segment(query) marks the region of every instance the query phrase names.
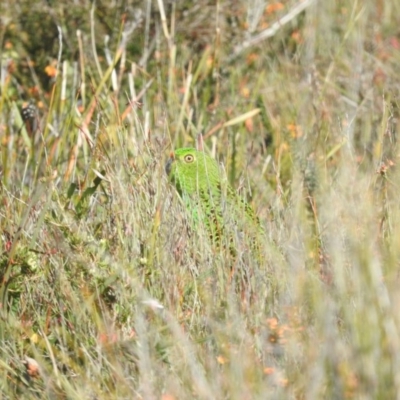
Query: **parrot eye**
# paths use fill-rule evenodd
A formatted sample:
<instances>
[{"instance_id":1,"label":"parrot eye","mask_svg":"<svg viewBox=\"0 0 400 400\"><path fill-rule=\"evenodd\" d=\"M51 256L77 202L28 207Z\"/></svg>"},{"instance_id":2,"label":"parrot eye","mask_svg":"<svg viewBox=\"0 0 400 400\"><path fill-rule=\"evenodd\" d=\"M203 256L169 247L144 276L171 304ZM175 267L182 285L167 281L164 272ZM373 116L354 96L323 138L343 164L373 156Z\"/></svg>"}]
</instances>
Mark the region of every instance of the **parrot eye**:
<instances>
[{"instance_id":1,"label":"parrot eye","mask_svg":"<svg viewBox=\"0 0 400 400\"><path fill-rule=\"evenodd\" d=\"M185 156L184 159L186 163L192 163L194 160L194 156L190 154L189 154Z\"/></svg>"}]
</instances>

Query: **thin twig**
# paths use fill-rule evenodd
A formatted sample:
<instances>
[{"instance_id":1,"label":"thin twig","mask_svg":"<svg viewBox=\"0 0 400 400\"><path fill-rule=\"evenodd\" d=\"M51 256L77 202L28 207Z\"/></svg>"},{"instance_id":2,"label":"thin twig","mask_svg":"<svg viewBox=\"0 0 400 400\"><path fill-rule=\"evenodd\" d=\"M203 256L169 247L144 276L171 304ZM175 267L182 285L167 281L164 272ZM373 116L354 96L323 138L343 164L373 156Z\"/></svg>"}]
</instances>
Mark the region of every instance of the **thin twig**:
<instances>
[{"instance_id":1,"label":"thin twig","mask_svg":"<svg viewBox=\"0 0 400 400\"><path fill-rule=\"evenodd\" d=\"M258 34L245 41L241 44L235 47L232 56L228 59L230 60L238 56L242 52L248 48L255 45L268 38L273 36L277 33L279 29L292 20L303 11L314 3L317 0L305 0L301 1L295 6L284 16L274 23L272 26Z\"/></svg>"}]
</instances>

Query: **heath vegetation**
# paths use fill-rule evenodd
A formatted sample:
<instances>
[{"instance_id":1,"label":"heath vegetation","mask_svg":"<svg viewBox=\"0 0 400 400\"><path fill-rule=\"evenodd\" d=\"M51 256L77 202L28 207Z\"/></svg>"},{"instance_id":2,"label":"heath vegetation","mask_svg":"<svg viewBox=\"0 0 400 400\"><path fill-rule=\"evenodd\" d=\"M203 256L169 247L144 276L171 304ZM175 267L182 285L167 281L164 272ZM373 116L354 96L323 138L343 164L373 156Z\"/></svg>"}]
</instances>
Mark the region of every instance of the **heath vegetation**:
<instances>
[{"instance_id":1,"label":"heath vegetation","mask_svg":"<svg viewBox=\"0 0 400 400\"><path fill-rule=\"evenodd\" d=\"M2 240L0 260L0 391L3 398L46 399L338 399L395 398L400 391L400 350L399 273L400 247L399 148L396 139L400 129L400 1L308 0L88 1L3 0L0 6L0 138L1 142L0 229ZM173 150L185 147L200 147L218 162L222 179L250 204L260 220L261 247L255 254L246 238L255 232L239 214L226 220L228 235L221 235L225 246L215 246L204 223L194 220L164 169Z\"/></svg>"}]
</instances>

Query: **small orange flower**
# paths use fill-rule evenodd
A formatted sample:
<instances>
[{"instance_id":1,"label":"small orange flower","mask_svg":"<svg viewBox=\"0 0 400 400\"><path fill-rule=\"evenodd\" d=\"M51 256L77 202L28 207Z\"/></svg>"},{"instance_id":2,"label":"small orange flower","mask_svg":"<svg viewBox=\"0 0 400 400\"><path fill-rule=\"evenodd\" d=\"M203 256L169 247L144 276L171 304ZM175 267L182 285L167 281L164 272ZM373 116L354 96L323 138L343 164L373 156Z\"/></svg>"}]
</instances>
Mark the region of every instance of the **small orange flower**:
<instances>
[{"instance_id":1,"label":"small orange flower","mask_svg":"<svg viewBox=\"0 0 400 400\"><path fill-rule=\"evenodd\" d=\"M248 98L250 95L250 90L248 86L242 86L240 90L241 94L244 98Z\"/></svg>"},{"instance_id":2,"label":"small orange flower","mask_svg":"<svg viewBox=\"0 0 400 400\"><path fill-rule=\"evenodd\" d=\"M266 13L269 14L271 14L275 12L283 9L284 7L284 5L282 3L278 2L279 3L274 3L267 5L266 9Z\"/></svg>"},{"instance_id":3,"label":"small orange flower","mask_svg":"<svg viewBox=\"0 0 400 400\"><path fill-rule=\"evenodd\" d=\"M250 133L254 131L254 123L252 118L249 118L245 120L245 126L248 132L250 132Z\"/></svg>"},{"instance_id":4,"label":"small orange flower","mask_svg":"<svg viewBox=\"0 0 400 400\"><path fill-rule=\"evenodd\" d=\"M293 124L289 124L288 123L287 128L291 134L292 137L295 138L299 138L303 136L303 133L301 127L298 125Z\"/></svg>"},{"instance_id":5,"label":"small orange flower","mask_svg":"<svg viewBox=\"0 0 400 400\"><path fill-rule=\"evenodd\" d=\"M55 77L57 74L57 68L53 65L49 65L45 67L45 73L50 77Z\"/></svg>"},{"instance_id":6,"label":"small orange flower","mask_svg":"<svg viewBox=\"0 0 400 400\"><path fill-rule=\"evenodd\" d=\"M164 394L161 396L161 400L175 400L175 397L173 395L169 394Z\"/></svg>"},{"instance_id":7,"label":"small orange flower","mask_svg":"<svg viewBox=\"0 0 400 400\"><path fill-rule=\"evenodd\" d=\"M264 374L268 375L272 375L275 371L276 370L272 367L265 367L263 371L264 373Z\"/></svg>"},{"instance_id":8,"label":"small orange flower","mask_svg":"<svg viewBox=\"0 0 400 400\"><path fill-rule=\"evenodd\" d=\"M222 365L223 365L228 361L224 356L220 355L217 358L217 362Z\"/></svg>"},{"instance_id":9,"label":"small orange flower","mask_svg":"<svg viewBox=\"0 0 400 400\"><path fill-rule=\"evenodd\" d=\"M284 378L283 378L279 380L279 385L282 387L286 387L288 384L288 379Z\"/></svg>"},{"instance_id":10,"label":"small orange flower","mask_svg":"<svg viewBox=\"0 0 400 400\"><path fill-rule=\"evenodd\" d=\"M301 43L302 41L302 36L300 31L299 30L295 30L291 35L291 38L297 43Z\"/></svg>"},{"instance_id":11,"label":"small orange flower","mask_svg":"<svg viewBox=\"0 0 400 400\"><path fill-rule=\"evenodd\" d=\"M267 322L268 325L271 330L275 330L276 329L278 325L278 321L277 318L273 317L274 318L267 318L266 322Z\"/></svg>"}]
</instances>

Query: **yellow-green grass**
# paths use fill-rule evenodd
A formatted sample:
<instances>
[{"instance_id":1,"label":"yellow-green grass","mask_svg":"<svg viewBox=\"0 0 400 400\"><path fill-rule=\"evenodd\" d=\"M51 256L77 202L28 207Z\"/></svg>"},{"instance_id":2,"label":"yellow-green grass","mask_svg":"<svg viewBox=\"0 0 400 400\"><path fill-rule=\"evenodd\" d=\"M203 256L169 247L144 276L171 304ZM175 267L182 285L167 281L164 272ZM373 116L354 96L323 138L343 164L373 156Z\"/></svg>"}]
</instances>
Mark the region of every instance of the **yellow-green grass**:
<instances>
[{"instance_id":1,"label":"yellow-green grass","mask_svg":"<svg viewBox=\"0 0 400 400\"><path fill-rule=\"evenodd\" d=\"M45 10L39 5L31 5L30 24L25 25L27 1L4 10L0 121L2 171L0 193L0 229L2 237L0 303L0 392L4 398L133 399L244 399L395 398L400 389L399 281L400 231L398 158L400 31L397 23L400 7L396 2L310 1L299 15L293 11L300 2L206 2L140 3L124 8L99 4L97 8L68 1ZM197 134L203 133L205 151L217 158L230 184L249 200L259 216L266 233L262 258L254 259L239 239L237 259L210 244L205 226L191 227L191 218L165 174L164 165L173 148L196 146ZM23 126L19 107L30 98L38 107L38 130L33 139ZM258 41L239 53L249 28L254 38L284 16L290 19L267 39ZM238 286L232 276L232 262L250 275ZM56 27L54 36L41 41L42 27L60 25L62 48ZM105 33L112 37L104 46Z\"/></svg>"}]
</instances>

